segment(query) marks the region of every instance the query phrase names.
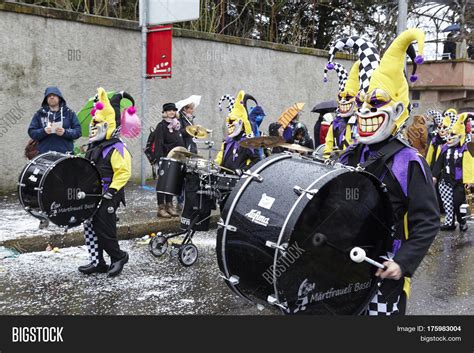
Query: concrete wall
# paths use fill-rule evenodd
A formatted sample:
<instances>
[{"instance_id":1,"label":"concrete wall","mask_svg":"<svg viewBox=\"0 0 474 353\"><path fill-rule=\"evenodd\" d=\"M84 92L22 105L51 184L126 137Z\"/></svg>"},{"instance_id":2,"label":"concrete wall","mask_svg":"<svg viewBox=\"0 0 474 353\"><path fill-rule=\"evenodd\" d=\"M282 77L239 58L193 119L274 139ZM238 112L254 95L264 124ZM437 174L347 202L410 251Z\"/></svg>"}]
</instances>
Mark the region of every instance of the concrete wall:
<instances>
[{"instance_id":1,"label":"concrete wall","mask_svg":"<svg viewBox=\"0 0 474 353\"><path fill-rule=\"evenodd\" d=\"M15 188L20 171L27 161L23 155L24 146L28 140L27 129L33 114L40 107L45 86L58 85L72 110L78 111L88 98L94 95L97 87L102 86L108 90L125 90L136 97L140 108L140 35L136 22L102 18L63 11L3 2L0 6L0 33L2 46L0 52L0 101L4 110L0 116L0 192ZM198 123L216 131L215 140L218 148L223 135L224 114L217 110L218 97L226 93L236 94L240 88L254 96L268 113L262 129L267 130L269 123L275 121L283 110L296 102L306 102L303 120L312 132L315 114L310 112L313 105L321 101L334 99L337 93L337 77L332 73L329 84L322 84L323 69L326 62L327 53L319 50L293 47L236 38L179 30L175 30L173 44L173 78L169 80L156 79L148 82L149 91L148 102L151 122L144 125L155 125L159 121L162 103L176 101L193 94L203 95L202 101L196 112ZM140 180L140 140L128 141L133 157L133 180ZM349 68L351 64L350 56L340 56L339 62ZM80 57L74 58L70 56L71 50L80 52ZM147 163L148 177L152 173Z\"/></svg>"}]
</instances>

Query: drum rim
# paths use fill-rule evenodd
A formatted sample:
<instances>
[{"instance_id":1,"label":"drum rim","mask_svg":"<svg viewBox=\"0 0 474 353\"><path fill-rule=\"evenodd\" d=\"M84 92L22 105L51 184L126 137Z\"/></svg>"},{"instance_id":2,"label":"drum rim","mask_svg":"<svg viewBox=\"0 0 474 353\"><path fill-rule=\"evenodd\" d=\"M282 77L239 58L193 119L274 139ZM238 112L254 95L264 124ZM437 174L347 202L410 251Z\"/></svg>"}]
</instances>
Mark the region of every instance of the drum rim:
<instances>
[{"instance_id":1,"label":"drum rim","mask_svg":"<svg viewBox=\"0 0 474 353\"><path fill-rule=\"evenodd\" d=\"M223 225L223 230L221 242L221 246L222 262L224 273L225 278L230 278L230 273L228 268L225 253L226 255L225 247L227 235L227 228L237 203L245 190L252 180L252 177L247 177L244 181L241 187L237 190L232 202L229 207L229 210ZM292 158L292 155L281 154L277 154L274 158L270 158L263 163L257 168L252 173L258 173L260 172L269 166L280 160ZM233 291L240 296L252 302L249 298L240 291L234 284L229 281L227 281L228 284Z\"/></svg>"},{"instance_id":2,"label":"drum rim","mask_svg":"<svg viewBox=\"0 0 474 353\"><path fill-rule=\"evenodd\" d=\"M295 202L289 211L285 220L283 224L280 232L275 250L273 265L273 270L272 272L273 278L274 296L279 303L280 301L278 294L277 286L276 265L278 258L279 251L278 248L281 244L282 239L289 222L296 208L301 201L306 195L305 193L301 193L301 194ZM341 167L336 169L330 170L326 173L320 176L307 187L308 190L312 188L330 174L337 173L337 176L350 172L350 170ZM281 312L285 313L284 309L280 307ZM316 194L321 190L318 187ZM327 182L322 185L323 187ZM309 202L310 200L306 201Z\"/></svg>"},{"instance_id":3,"label":"drum rim","mask_svg":"<svg viewBox=\"0 0 474 353\"><path fill-rule=\"evenodd\" d=\"M173 158L167 157L162 157L161 156L160 161L163 160L176 162L182 164L186 164L181 161Z\"/></svg>"},{"instance_id":4,"label":"drum rim","mask_svg":"<svg viewBox=\"0 0 474 353\"><path fill-rule=\"evenodd\" d=\"M26 211L36 218L38 217L33 214L32 209L26 209L22 195L22 186L24 177L26 172L33 163L38 159L47 155L57 155L62 156L58 160L54 161L54 163L46 169L45 173L41 177L41 179L37 186L39 189L42 188L45 176L49 173L50 169L54 166L56 162L64 160L66 158L70 158L69 155L54 151L49 151L44 153L43 153L36 156L28 162L28 164L24 167L19 179L18 186L18 193L21 204ZM42 206L40 202L39 196L40 192L37 192L38 206L41 213L43 213Z\"/></svg>"}]
</instances>

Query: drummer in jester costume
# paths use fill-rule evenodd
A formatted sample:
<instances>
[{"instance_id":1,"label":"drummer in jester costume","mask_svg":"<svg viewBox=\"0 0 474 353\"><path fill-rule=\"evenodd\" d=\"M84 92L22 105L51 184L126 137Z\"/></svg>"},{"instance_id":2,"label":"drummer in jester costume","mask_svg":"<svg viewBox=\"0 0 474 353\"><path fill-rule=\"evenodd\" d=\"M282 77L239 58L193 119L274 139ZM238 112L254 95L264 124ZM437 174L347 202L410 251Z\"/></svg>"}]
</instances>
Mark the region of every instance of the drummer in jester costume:
<instances>
[{"instance_id":1,"label":"drummer in jester costume","mask_svg":"<svg viewBox=\"0 0 474 353\"><path fill-rule=\"evenodd\" d=\"M219 152L216 157L215 162L219 165L228 169L242 171L248 169L260 159L259 153L257 150L240 146L240 142L248 138L253 137L252 127L248 117L246 106L247 99L253 99L242 90L238 94L229 114L226 119L226 123L228 135L225 139Z\"/></svg>"},{"instance_id":2,"label":"drummer in jester costume","mask_svg":"<svg viewBox=\"0 0 474 353\"><path fill-rule=\"evenodd\" d=\"M358 73L359 62L357 61L352 67L349 76L343 66L337 63L333 65L338 75L339 82L338 107L336 115L329 128L325 141L324 158L328 159L333 157L338 158L338 152L342 152L350 145L356 142L356 128L355 119L352 119L355 104L354 100L359 88Z\"/></svg>"},{"instance_id":3,"label":"drummer in jester costume","mask_svg":"<svg viewBox=\"0 0 474 353\"><path fill-rule=\"evenodd\" d=\"M385 53L378 66L370 76L367 92L362 89L356 98L358 124L360 139L359 143L348 148L339 160L344 164L362 168L378 177L386 186L393 210L395 222L393 248L387 255L384 264L387 268L377 270L376 274L383 282L369 304L367 311L367 315L381 315L404 314L410 287L410 279L426 254L439 229L439 212L430 169L423 157L399 138L398 134L409 117L409 90L404 71L406 50L412 41L417 40L420 53L422 53L424 42L424 32L418 28L405 31L396 38ZM414 61L420 65L423 61L422 56L417 56Z\"/></svg>"},{"instance_id":4,"label":"drummer in jester costume","mask_svg":"<svg viewBox=\"0 0 474 353\"><path fill-rule=\"evenodd\" d=\"M340 39L334 42L331 47L329 53L328 62L324 70L324 82L328 82L327 75L327 70L335 70L338 76L339 83L338 104L337 114L330 127L325 142L324 158L331 158L336 152L341 153L351 144L356 143L358 134L355 113L355 97L359 90L359 81L361 82L362 90L366 90L369 82L368 78L378 66L380 59L379 53L373 44L358 36L353 36ZM355 51L360 58L351 68L349 75L343 66L334 62L336 52L345 49L351 49Z\"/></svg>"},{"instance_id":5,"label":"drummer in jester costume","mask_svg":"<svg viewBox=\"0 0 474 353\"><path fill-rule=\"evenodd\" d=\"M467 148L467 137L466 133L468 120L472 116L469 112L460 114L447 138L447 143L441 147L441 151L437 160L433 168L433 175L435 183L438 179L439 190L445 211L446 217L441 229L447 231L455 229L455 217L456 215L460 230L464 232L468 229L467 223L462 214L460 208L461 204L465 203L465 195L464 186L470 187L474 182L474 159Z\"/></svg>"},{"instance_id":6,"label":"drummer in jester costume","mask_svg":"<svg viewBox=\"0 0 474 353\"><path fill-rule=\"evenodd\" d=\"M84 231L86 244L91 260L89 264L79 267L79 271L85 274L100 273L106 273L110 277L119 275L129 258L128 253L120 249L116 233L116 210L121 203L125 205L124 188L131 175L131 156L124 144L119 138L121 118L119 105L122 98L129 98L123 92L117 93L109 100L106 91L99 87L94 108L91 113L92 117L90 128L88 149L85 157L94 162L102 178L103 188L103 194L100 207L91 220L84 222ZM107 267L103 254L104 250L110 257L112 263Z\"/></svg>"},{"instance_id":7,"label":"drummer in jester costume","mask_svg":"<svg viewBox=\"0 0 474 353\"><path fill-rule=\"evenodd\" d=\"M432 118L436 128L434 134L430 141L426 158L428 165L432 168L435 162L439 155L440 151L440 147L445 144L447 135L452 124L449 117L444 118L440 112L433 110L427 111L427 117Z\"/></svg>"}]
</instances>

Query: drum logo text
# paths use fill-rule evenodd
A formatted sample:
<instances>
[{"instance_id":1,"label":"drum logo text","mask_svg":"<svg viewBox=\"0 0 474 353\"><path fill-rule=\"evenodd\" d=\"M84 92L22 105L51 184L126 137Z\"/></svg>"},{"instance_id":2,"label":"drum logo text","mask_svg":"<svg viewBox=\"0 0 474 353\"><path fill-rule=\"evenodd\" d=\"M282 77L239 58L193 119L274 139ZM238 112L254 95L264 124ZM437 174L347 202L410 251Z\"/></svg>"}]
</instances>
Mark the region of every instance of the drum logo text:
<instances>
[{"instance_id":1,"label":"drum logo text","mask_svg":"<svg viewBox=\"0 0 474 353\"><path fill-rule=\"evenodd\" d=\"M263 216L260 211L253 209L245 215L251 222L267 227L269 222L269 218Z\"/></svg>"},{"instance_id":2,"label":"drum logo text","mask_svg":"<svg viewBox=\"0 0 474 353\"><path fill-rule=\"evenodd\" d=\"M351 283L346 287L337 289L331 288L329 290L320 292L313 292L317 284L308 282L308 279L305 279L299 286L298 294L298 298L296 304L296 308L294 311L294 313L305 310L307 305L311 304L311 303L325 300L340 296L349 294L364 290L370 289L372 283L372 279L366 282L360 283L361 282Z\"/></svg>"}]
</instances>

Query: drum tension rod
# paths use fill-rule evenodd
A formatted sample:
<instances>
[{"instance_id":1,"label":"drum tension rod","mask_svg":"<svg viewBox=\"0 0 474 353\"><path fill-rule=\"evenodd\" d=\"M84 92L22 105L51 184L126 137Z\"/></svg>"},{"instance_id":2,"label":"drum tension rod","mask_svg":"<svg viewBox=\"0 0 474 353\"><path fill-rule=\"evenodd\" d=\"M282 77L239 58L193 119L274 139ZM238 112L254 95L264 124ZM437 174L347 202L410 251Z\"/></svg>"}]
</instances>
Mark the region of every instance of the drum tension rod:
<instances>
[{"instance_id":1,"label":"drum tension rod","mask_svg":"<svg viewBox=\"0 0 474 353\"><path fill-rule=\"evenodd\" d=\"M281 250L281 251L286 252L287 248L287 244L278 245L275 243L268 240L267 240L265 244L268 247Z\"/></svg>"},{"instance_id":2,"label":"drum tension rod","mask_svg":"<svg viewBox=\"0 0 474 353\"><path fill-rule=\"evenodd\" d=\"M217 225L226 229L230 231L235 232L237 231L237 228L234 226L230 225L226 225L222 222L224 221L219 221L218 220Z\"/></svg>"},{"instance_id":3,"label":"drum tension rod","mask_svg":"<svg viewBox=\"0 0 474 353\"><path fill-rule=\"evenodd\" d=\"M304 193L308 194L313 196L318 193L319 190L317 189L304 189L301 187L297 185L296 184L293 188L294 191L299 195L303 194Z\"/></svg>"},{"instance_id":4,"label":"drum tension rod","mask_svg":"<svg viewBox=\"0 0 474 353\"><path fill-rule=\"evenodd\" d=\"M267 298L267 302L271 305L277 306L284 310L285 312L289 312L289 310L286 301L285 303L281 303L277 300L275 296L271 295L270 294Z\"/></svg>"},{"instance_id":5,"label":"drum tension rod","mask_svg":"<svg viewBox=\"0 0 474 353\"><path fill-rule=\"evenodd\" d=\"M248 171L243 172L242 174L256 179L259 182L263 182L263 178L260 174L253 172L251 172L247 170Z\"/></svg>"},{"instance_id":6,"label":"drum tension rod","mask_svg":"<svg viewBox=\"0 0 474 353\"><path fill-rule=\"evenodd\" d=\"M228 282L232 285L238 285L240 281L240 278L238 276L232 275L229 277L223 276L225 275L220 274L220 277L224 279L224 280Z\"/></svg>"}]
</instances>

